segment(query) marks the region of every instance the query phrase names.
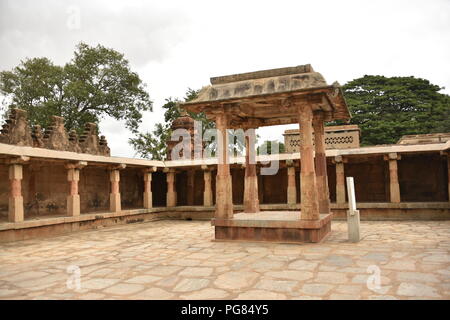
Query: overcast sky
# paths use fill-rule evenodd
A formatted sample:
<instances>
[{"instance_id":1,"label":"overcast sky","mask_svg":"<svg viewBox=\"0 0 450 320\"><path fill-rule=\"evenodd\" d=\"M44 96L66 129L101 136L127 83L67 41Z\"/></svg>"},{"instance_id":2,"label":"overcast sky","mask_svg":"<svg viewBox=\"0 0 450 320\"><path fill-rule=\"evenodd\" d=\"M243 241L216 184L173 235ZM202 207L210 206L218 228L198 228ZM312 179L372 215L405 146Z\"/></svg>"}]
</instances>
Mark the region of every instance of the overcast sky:
<instances>
[{"instance_id":1,"label":"overcast sky","mask_svg":"<svg viewBox=\"0 0 450 320\"><path fill-rule=\"evenodd\" d=\"M367 74L423 77L435 84L447 88L442 91L450 94L450 0L409 1L316 1L168 1L122 1L0 0L0 70L11 70L21 59L46 56L58 64L63 64L71 59L76 44L83 41L91 45L101 44L123 53L146 84L154 105L154 112L146 114L140 130L149 132L155 123L163 121L162 105L167 97L183 97L187 87L197 89L209 83L209 77L274 68L292 66L310 63L330 84L336 80L341 84ZM106 118L100 125L101 133L106 135L113 155L133 157L135 152L128 144L129 133L121 122ZM298 127L292 125L258 129L261 139L282 139L283 130Z\"/></svg>"}]
</instances>

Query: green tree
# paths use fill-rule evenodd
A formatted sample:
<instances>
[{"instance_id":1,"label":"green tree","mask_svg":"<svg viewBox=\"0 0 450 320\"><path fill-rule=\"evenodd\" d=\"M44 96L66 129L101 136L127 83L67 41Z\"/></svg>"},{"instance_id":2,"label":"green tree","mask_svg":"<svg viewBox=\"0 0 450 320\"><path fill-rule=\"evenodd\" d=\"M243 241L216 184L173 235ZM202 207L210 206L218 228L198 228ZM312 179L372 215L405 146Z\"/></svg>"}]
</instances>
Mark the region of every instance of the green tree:
<instances>
[{"instance_id":1,"label":"green tree","mask_svg":"<svg viewBox=\"0 0 450 320\"><path fill-rule=\"evenodd\" d=\"M428 80L414 77L390 77L365 75L364 77L353 80L343 86L344 94L352 116L350 123L359 125L361 132L361 145L391 144L396 143L401 136L411 134L419 134L443 132L450 132L450 96L439 92L442 88L436 85L431 84ZM343 124L340 121L328 124Z\"/></svg>"},{"instance_id":2,"label":"green tree","mask_svg":"<svg viewBox=\"0 0 450 320\"><path fill-rule=\"evenodd\" d=\"M129 142L135 150L137 155L142 156L140 157L156 160L165 160L167 156L167 142L172 134L171 129L173 121L179 117L183 111L180 106L180 102L187 102L196 98L198 94L199 90L188 88L186 95L182 100L171 98L166 99L166 103L161 107L165 109L164 116L164 123L157 123L154 130L150 132L141 133L137 133L134 138L130 138ZM197 114L188 112L189 115L195 120L203 122L202 123L203 134L205 130L214 128L215 126L214 122L208 120L203 112ZM214 150L214 143L212 143L208 147Z\"/></svg>"},{"instance_id":3,"label":"green tree","mask_svg":"<svg viewBox=\"0 0 450 320\"><path fill-rule=\"evenodd\" d=\"M258 155L264 152L265 150L265 154L271 155L272 154L277 154L284 153L285 151L285 144L277 140L265 140L261 145L257 147L257 151Z\"/></svg>"},{"instance_id":4,"label":"green tree","mask_svg":"<svg viewBox=\"0 0 450 320\"><path fill-rule=\"evenodd\" d=\"M46 128L50 123L50 115L57 115L65 118L65 125L68 130L74 129L81 133L86 122L94 122L98 124L101 118L108 116L118 120L125 119L127 128L136 133L144 111L152 111L152 103L143 83L138 74L130 70L129 62L125 59L123 54L100 45L93 47L80 43L76 48L73 59L64 66L54 65L48 58L40 58L26 59L11 71L0 71L0 91L5 97L3 104L3 109L18 108L26 110L31 124L38 124Z\"/></svg>"}]
</instances>

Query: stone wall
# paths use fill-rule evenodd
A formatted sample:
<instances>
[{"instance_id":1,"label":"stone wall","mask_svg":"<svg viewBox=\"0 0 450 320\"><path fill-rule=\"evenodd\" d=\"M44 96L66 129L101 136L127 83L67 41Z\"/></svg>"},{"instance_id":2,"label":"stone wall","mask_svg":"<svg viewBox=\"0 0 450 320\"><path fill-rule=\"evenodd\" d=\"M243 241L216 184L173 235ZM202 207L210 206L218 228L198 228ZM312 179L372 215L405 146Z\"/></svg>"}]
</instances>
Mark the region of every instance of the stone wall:
<instances>
[{"instance_id":1,"label":"stone wall","mask_svg":"<svg viewBox=\"0 0 450 320\"><path fill-rule=\"evenodd\" d=\"M141 168L126 168L120 171L120 184L121 204L123 209L143 208L143 202L144 182L143 173Z\"/></svg>"},{"instance_id":2,"label":"stone wall","mask_svg":"<svg viewBox=\"0 0 450 320\"><path fill-rule=\"evenodd\" d=\"M75 130L67 132L64 126L64 118L56 116L52 116L52 122L50 126L44 130L37 124L31 128L27 119L27 115L26 111L19 109L12 109L6 122L3 126L0 132L0 143L51 149L56 150L90 154L106 156L110 156L110 150L104 136L99 137L97 133L97 126L93 123L87 123L84 129L84 132L79 138Z\"/></svg>"},{"instance_id":3,"label":"stone wall","mask_svg":"<svg viewBox=\"0 0 450 320\"><path fill-rule=\"evenodd\" d=\"M159 171L152 173L152 184L153 202L153 206L156 207L165 207L166 205L167 184L166 181L166 173Z\"/></svg>"},{"instance_id":4,"label":"stone wall","mask_svg":"<svg viewBox=\"0 0 450 320\"><path fill-rule=\"evenodd\" d=\"M109 199L110 187L109 172L106 167L101 167L87 166L80 171L79 189L80 199L80 213L108 211L109 209Z\"/></svg>"},{"instance_id":5,"label":"stone wall","mask_svg":"<svg viewBox=\"0 0 450 320\"><path fill-rule=\"evenodd\" d=\"M360 148L360 128L356 125L343 125L341 126L331 126L325 127L325 145L326 149L339 149ZM299 152L300 144L300 135L298 129L285 130L284 134L285 153L294 153Z\"/></svg>"},{"instance_id":6,"label":"stone wall","mask_svg":"<svg viewBox=\"0 0 450 320\"><path fill-rule=\"evenodd\" d=\"M402 159L398 161L400 190L402 195L402 201L409 202L434 201L448 201L448 185L447 162L446 158L437 154L420 154L416 155L402 155Z\"/></svg>"}]
</instances>

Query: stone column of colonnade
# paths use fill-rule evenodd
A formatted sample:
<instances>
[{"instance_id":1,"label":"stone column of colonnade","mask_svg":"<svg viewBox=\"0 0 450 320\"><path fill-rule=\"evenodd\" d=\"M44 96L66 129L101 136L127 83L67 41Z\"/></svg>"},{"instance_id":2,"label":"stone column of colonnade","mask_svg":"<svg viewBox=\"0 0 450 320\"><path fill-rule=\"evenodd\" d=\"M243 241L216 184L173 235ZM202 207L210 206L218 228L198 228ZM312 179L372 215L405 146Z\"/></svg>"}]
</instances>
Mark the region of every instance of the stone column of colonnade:
<instances>
[{"instance_id":1,"label":"stone column of colonnade","mask_svg":"<svg viewBox=\"0 0 450 320\"><path fill-rule=\"evenodd\" d=\"M218 158L216 182L216 204L215 219L233 219L232 187L232 183L230 171L228 148L228 133L227 135L228 115L223 111L216 115L216 123L218 142Z\"/></svg>"},{"instance_id":2,"label":"stone column of colonnade","mask_svg":"<svg viewBox=\"0 0 450 320\"><path fill-rule=\"evenodd\" d=\"M312 124L313 120L313 112L311 108L311 105L305 102L301 102L299 105L299 114L300 136L301 141L300 146L301 168L301 174L300 178L301 184L301 220L320 220L319 210L316 180L316 175L314 162L313 143L313 128Z\"/></svg>"},{"instance_id":3,"label":"stone column of colonnade","mask_svg":"<svg viewBox=\"0 0 450 320\"><path fill-rule=\"evenodd\" d=\"M166 202L167 207L172 207L176 206L177 200L177 196L175 184L175 177L176 173L175 169L171 168L165 168L164 172L166 172L167 189Z\"/></svg>"},{"instance_id":4,"label":"stone column of colonnade","mask_svg":"<svg viewBox=\"0 0 450 320\"><path fill-rule=\"evenodd\" d=\"M208 207L213 205L212 183L212 179L211 170L208 166L204 165L202 165L203 172L204 176L204 185L203 202L203 206L208 206Z\"/></svg>"},{"instance_id":5,"label":"stone column of colonnade","mask_svg":"<svg viewBox=\"0 0 450 320\"><path fill-rule=\"evenodd\" d=\"M401 156L396 153L388 153L390 154L384 156L384 159L388 161L389 165L390 188L390 202L395 203L399 203L401 200L400 194L400 190L398 178L398 171L397 160L401 160Z\"/></svg>"},{"instance_id":6,"label":"stone column of colonnade","mask_svg":"<svg viewBox=\"0 0 450 320\"><path fill-rule=\"evenodd\" d=\"M256 141L255 129L251 128L246 130L245 141L246 146L245 167L244 194L244 212L249 213L256 213L260 211L259 199L258 194L258 181L256 165L256 160L255 139Z\"/></svg>"},{"instance_id":7,"label":"stone column of colonnade","mask_svg":"<svg viewBox=\"0 0 450 320\"><path fill-rule=\"evenodd\" d=\"M315 159L314 157L315 164L316 176L316 180L318 199L319 212L325 214L330 213L330 201L328 183L327 170L327 166L325 148L324 112L323 111L314 112L313 120L315 152Z\"/></svg>"},{"instance_id":8,"label":"stone column of colonnade","mask_svg":"<svg viewBox=\"0 0 450 320\"><path fill-rule=\"evenodd\" d=\"M84 161L79 161L77 162L66 163L65 167L67 170L67 178L69 182L69 194L66 201L67 205L67 216L80 216L80 198L78 186L79 181L80 177L80 170L88 164Z\"/></svg>"},{"instance_id":9,"label":"stone column of colonnade","mask_svg":"<svg viewBox=\"0 0 450 320\"><path fill-rule=\"evenodd\" d=\"M8 222L24 222L24 211L22 191L23 168L23 164L29 161L29 157L22 156L20 157L12 158L7 160L7 164L9 165L9 180L10 192L8 204Z\"/></svg>"},{"instance_id":10,"label":"stone column of colonnade","mask_svg":"<svg viewBox=\"0 0 450 320\"><path fill-rule=\"evenodd\" d=\"M287 184L287 202L288 206L295 206L297 202L297 195L295 171L295 162L292 160L288 160L286 161L287 169L287 175L288 179Z\"/></svg>"},{"instance_id":11,"label":"stone column of colonnade","mask_svg":"<svg viewBox=\"0 0 450 320\"><path fill-rule=\"evenodd\" d=\"M126 166L125 164L121 164L119 165L110 167L110 181L111 185L110 202L110 211L115 212L120 212L121 210L121 203L120 186L119 188L120 182L120 170L124 169Z\"/></svg>"},{"instance_id":12,"label":"stone column of colonnade","mask_svg":"<svg viewBox=\"0 0 450 320\"><path fill-rule=\"evenodd\" d=\"M347 161L341 156L335 156L333 160L334 165L335 163L336 177L336 203L338 204L342 204L346 203L345 184L345 178L344 163Z\"/></svg>"},{"instance_id":13,"label":"stone column of colonnade","mask_svg":"<svg viewBox=\"0 0 450 320\"><path fill-rule=\"evenodd\" d=\"M143 206L145 209L149 209L153 207L152 202L153 197L152 194L152 188L151 184L152 180L152 173L157 171L157 167L149 167L151 168L146 168L143 170L144 178L144 185L143 202Z\"/></svg>"}]
</instances>

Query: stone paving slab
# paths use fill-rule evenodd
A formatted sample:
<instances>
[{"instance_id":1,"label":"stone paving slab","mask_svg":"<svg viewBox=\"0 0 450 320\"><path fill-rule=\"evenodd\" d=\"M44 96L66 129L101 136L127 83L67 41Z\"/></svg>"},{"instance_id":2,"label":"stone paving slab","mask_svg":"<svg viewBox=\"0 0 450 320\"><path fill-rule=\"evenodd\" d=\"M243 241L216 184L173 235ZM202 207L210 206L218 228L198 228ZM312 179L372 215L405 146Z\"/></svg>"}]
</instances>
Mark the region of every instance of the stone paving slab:
<instances>
[{"instance_id":1,"label":"stone paving slab","mask_svg":"<svg viewBox=\"0 0 450 320\"><path fill-rule=\"evenodd\" d=\"M406 221L398 222L380 221L362 222L362 241L356 244L347 242L347 228L345 222L332 222L332 234L323 242L318 244L288 244L237 242L213 242L213 228L208 221L158 221L79 232L52 238L0 244L0 299L295 299L299 300L316 299L450 299L450 221Z\"/></svg>"}]
</instances>

